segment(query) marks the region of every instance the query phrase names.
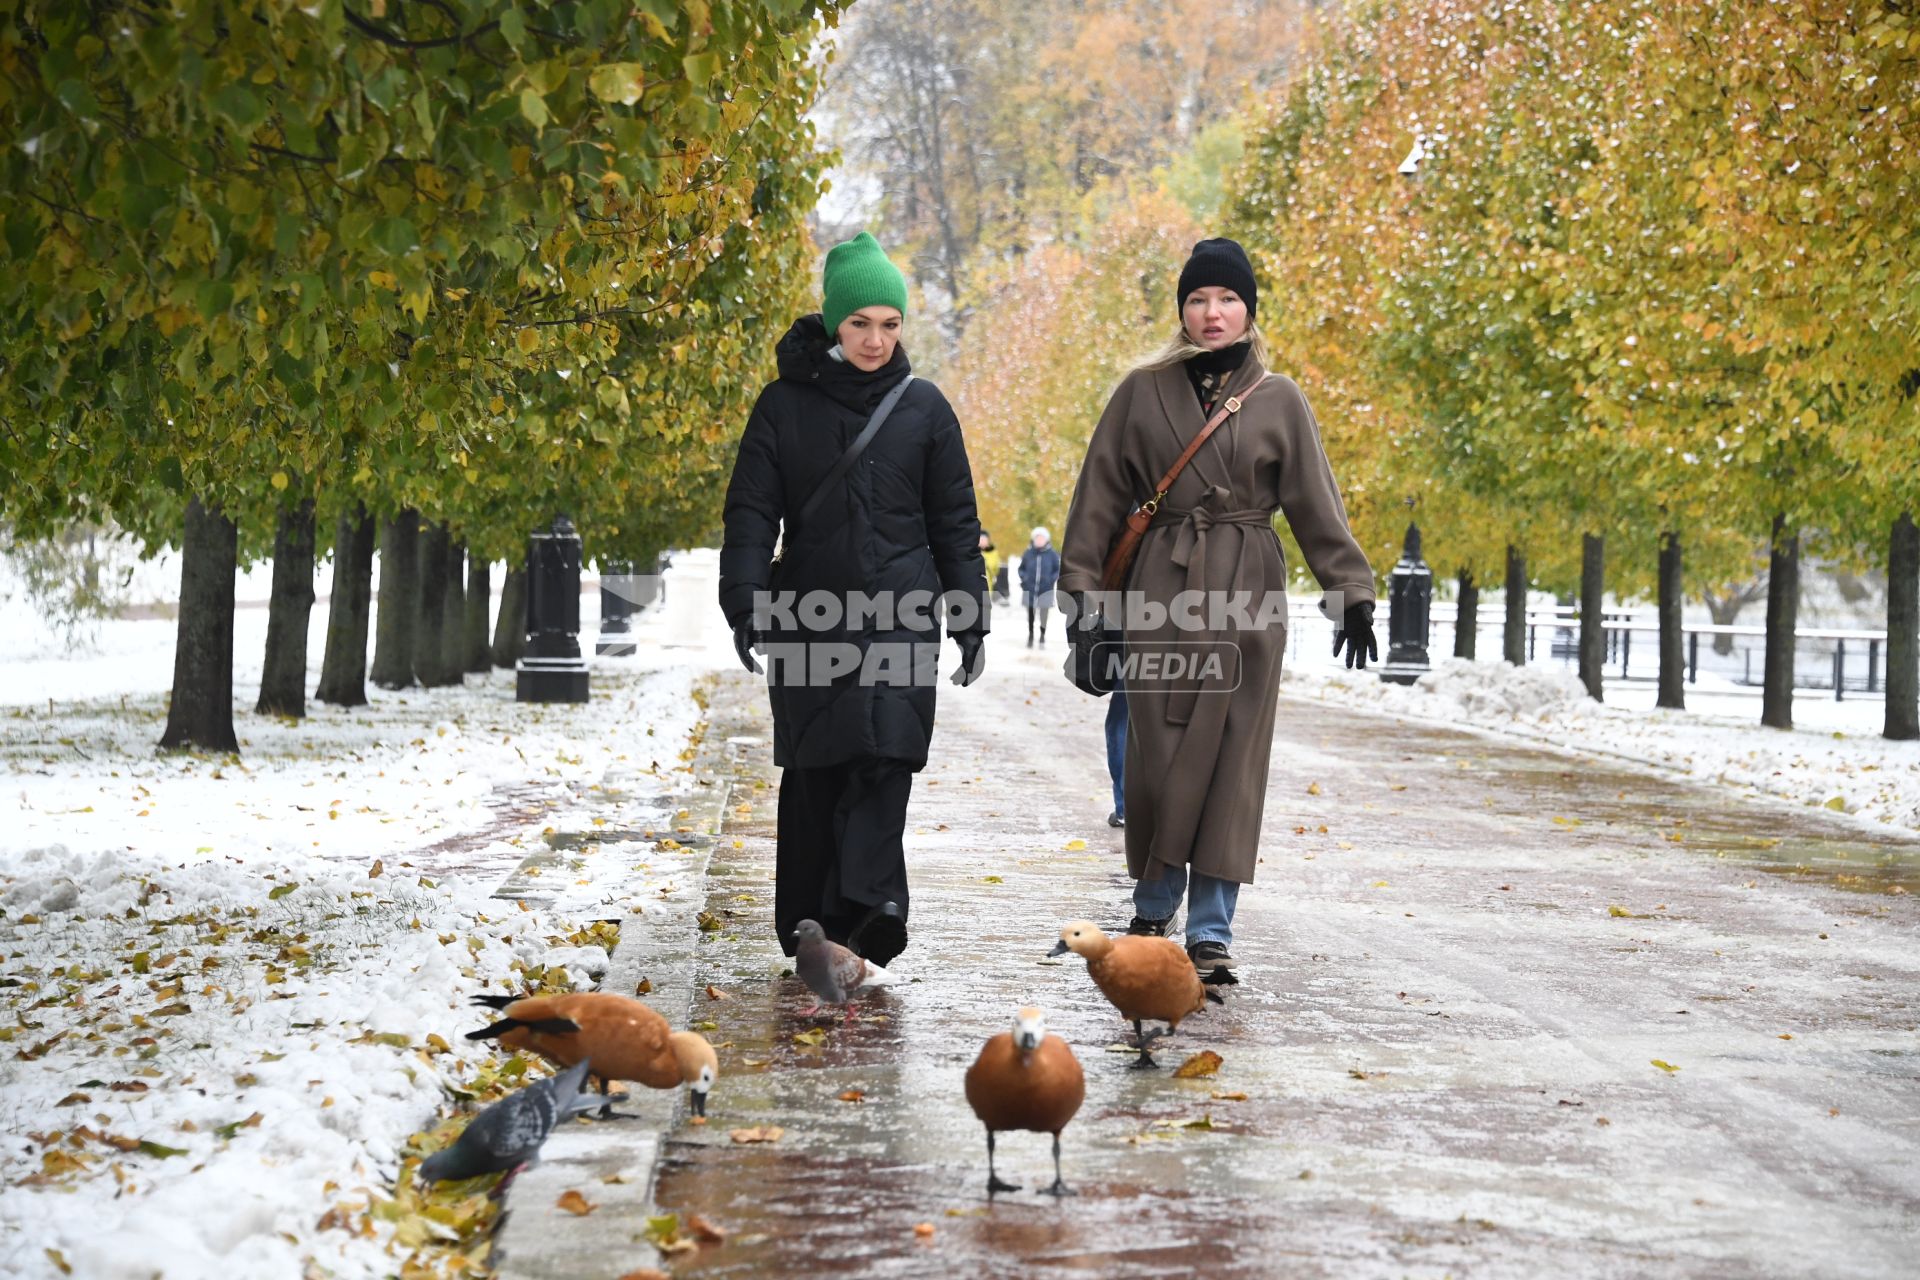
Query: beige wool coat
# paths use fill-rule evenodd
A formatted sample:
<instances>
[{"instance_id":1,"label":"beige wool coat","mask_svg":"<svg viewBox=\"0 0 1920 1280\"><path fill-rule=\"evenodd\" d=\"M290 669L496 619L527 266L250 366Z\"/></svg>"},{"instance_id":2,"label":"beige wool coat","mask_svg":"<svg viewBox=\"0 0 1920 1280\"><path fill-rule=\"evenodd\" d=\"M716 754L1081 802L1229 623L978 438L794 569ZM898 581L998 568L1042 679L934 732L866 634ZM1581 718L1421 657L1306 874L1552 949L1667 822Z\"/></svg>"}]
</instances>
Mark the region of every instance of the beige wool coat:
<instances>
[{"instance_id":1,"label":"beige wool coat","mask_svg":"<svg viewBox=\"0 0 1920 1280\"><path fill-rule=\"evenodd\" d=\"M1133 878L1158 879L1163 863L1246 884L1254 880L1286 634L1285 610L1272 608L1272 592L1283 605L1287 573L1272 514L1283 512L1315 578L1341 605L1375 598L1374 575L1351 529L1306 396L1289 377L1267 374L1251 356L1227 385L1243 407L1216 431L1179 476L1148 530L1130 573L1127 591L1166 606L1181 592L1201 591L1203 600L1248 593L1247 617L1202 609L1198 629L1148 617L1124 618L1130 659L1148 652L1220 655L1218 667L1192 678L1134 680L1127 684L1130 719L1125 766L1127 860ZM1106 556L1131 508L1153 495L1155 484L1206 422L1183 366L1130 373L1115 392L1092 435L1062 538L1061 596L1098 590Z\"/></svg>"}]
</instances>

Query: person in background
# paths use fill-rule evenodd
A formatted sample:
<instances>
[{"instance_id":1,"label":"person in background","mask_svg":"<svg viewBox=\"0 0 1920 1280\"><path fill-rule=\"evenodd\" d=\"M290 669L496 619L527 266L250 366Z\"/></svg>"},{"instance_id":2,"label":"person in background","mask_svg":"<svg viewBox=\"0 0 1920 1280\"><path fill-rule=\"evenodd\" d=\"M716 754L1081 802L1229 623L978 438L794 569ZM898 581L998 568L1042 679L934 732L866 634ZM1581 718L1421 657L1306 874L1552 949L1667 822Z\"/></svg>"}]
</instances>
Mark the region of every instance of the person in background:
<instances>
[{"instance_id":1,"label":"person in background","mask_svg":"<svg viewBox=\"0 0 1920 1280\"><path fill-rule=\"evenodd\" d=\"M1048 616L1053 607L1055 587L1060 576L1061 560L1059 553L1050 546L1050 533L1045 527L1037 527L1032 530L1028 547L1021 556L1018 570L1028 622L1028 648L1035 646L1035 625L1037 614L1039 645L1045 647Z\"/></svg>"},{"instance_id":2,"label":"person in background","mask_svg":"<svg viewBox=\"0 0 1920 1280\"><path fill-rule=\"evenodd\" d=\"M1124 686L1116 682L1111 694L1105 722L1106 753L1113 794L1113 808L1108 819L1108 826L1115 828L1125 828L1125 793L1124 786L1126 746L1129 718L1127 698Z\"/></svg>"},{"instance_id":3,"label":"person in background","mask_svg":"<svg viewBox=\"0 0 1920 1280\"><path fill-rule=\"evenodd\" d=\"M993 602L996 580L1000 577L1002 570L1002 560L989 533L983 529L980 534L979 545L985 569L985 575L988 585L987 599L990 606Z\"/></svg>"}]
</instances>

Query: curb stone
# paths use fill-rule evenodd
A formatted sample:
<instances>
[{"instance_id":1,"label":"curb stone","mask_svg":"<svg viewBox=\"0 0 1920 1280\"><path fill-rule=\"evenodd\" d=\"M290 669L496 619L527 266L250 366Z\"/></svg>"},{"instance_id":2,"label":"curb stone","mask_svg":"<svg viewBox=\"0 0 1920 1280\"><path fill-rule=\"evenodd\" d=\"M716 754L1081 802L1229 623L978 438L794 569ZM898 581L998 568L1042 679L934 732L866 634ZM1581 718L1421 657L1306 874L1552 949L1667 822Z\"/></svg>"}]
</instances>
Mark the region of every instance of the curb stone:
<instances>
[{"instance_id":1,"label":"curb stone","mask_svg":"<svg viewBox=\"0 0 1920 1280\"><path fill-rule=\"evenodd\" d=\"M614 1120L564 1125L546 1142L540 1163L518 1176L511 1190L509 1208L493 1240L498 1280L608 1280L657 1261L645 1232L652 1211L655 1175L667 1138L684 1108L684 1090L654 1090L632 1084ZM720 730L727 707L711 707L696 732L695 788L680 797L671 835L689 850L667 893L648 897L643 916L622 916L622 935L597 989L631 995L644 977L652 985L645 999L677 1029L688 1025L695 997L698 966L698 916L706 901L706 875L712 847L724 827L737 748ZM526 883L525 869L556 861L569 833L556 833L545 850L534 853L504 881L498 896L516 896L508 886ZM595 1209L583 1217L559 1209L555 1203L568 1190L578 1190ZM709 699L726 689L707 679L699 687Z\"/></svg>"}]
</instances>

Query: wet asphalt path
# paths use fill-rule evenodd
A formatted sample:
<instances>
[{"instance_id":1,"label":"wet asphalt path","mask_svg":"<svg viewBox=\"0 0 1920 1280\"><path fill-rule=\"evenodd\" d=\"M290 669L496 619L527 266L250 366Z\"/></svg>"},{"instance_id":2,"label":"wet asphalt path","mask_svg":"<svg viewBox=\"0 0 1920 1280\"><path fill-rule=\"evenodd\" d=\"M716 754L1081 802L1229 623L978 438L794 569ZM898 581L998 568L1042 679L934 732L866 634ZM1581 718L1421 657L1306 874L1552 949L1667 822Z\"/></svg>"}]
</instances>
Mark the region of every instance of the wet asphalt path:
<instances>
[{"instance_id":1,"label":"wet asphalt path","mask_svg":"<svg viewBox=\"0 0 1920 1280\"><path fill-rule=\"evenodd\" d=\"M729 1232L726 1243L671 1259L680 1276L1781 1276L1908 1276L1920 1229L1920 909L1920 844L1880 839L1799 811L1506 742L1304 702L1282 704L1259 882L1242 893L1235 948L1243 985L1160 1048L1161 1072L1133 1072L1108 1048L1125 1029L1075 961L1042 963L1062 920L1084 915L1118 929L1130 915L1118 833L1110 831L1099 718L1105 711L1058 676L1059 640L1046 660L996 636L986 683L968 692L942 686L933 762L917 782L909 823L913 936L893 989L864 998L858 1023L798 1016L810 1001L770 940L774 799L763 696L743 681L716 698L712 732L740 739L730 831L713 856L700 972L730 997L702 1003L724 1064L708 1127L676 1130L657 1187L662 1212L698 1213ZM984 1139L961 1094L961 1077L982 1042L1036 1002L1087 1068L1088 1101L1066 1136L1065 1177L1081 1194L1059 1202L1031 1191L1052 1176L1044 1135L1004 1137L999 1169L1028 1190L987 1200ZM1225 1058L1215 1080L1172 1080L1171 1066L1203 1047ZM782 1127L774 1143L735 1144L731 1129Z\"/></svg>"}]
</instances>

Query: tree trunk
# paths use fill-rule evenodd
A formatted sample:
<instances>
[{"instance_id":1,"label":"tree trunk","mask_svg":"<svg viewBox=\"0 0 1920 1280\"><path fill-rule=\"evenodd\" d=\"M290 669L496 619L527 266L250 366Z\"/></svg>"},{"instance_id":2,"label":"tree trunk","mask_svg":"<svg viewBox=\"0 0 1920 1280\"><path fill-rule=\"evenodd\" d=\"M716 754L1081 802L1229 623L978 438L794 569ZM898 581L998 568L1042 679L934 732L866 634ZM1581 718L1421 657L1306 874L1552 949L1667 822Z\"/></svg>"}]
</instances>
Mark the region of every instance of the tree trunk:
<instances>
[{"instance_id":1,"label":"tree trunk","mask_svg":"<svg viewBox=\"0 0 1920 1280\"><path fill-rule=\"evenodd\" d=\"M260 691L255 710L258 714L304 718L309 624L314 599L315 535L314 503L309 497L290 507L282 506L277 518L268 627Z\"/></svg>"},{"instance_id":2,"label":"tree trunk","mask_svg":"<svg viewBox=\"0 0 1920 1280\"><path fill-rule=\"evenodd\" d=\"M1797 530L1788 531L1784 515L1776 515L1773 523L1766 621L1762 724L1781 729L1791 729L1799 585L1798 572L1799 542Z\"/></svg>"},{"instance_id":3,"label":"tree trunk","mask_svg":"<svg viewBox=\"0 0 1920 1280\"><path fill-rule=\"evenodd\" d=\"M514 668L523 653L526 639L526 620L527 572L524 566L511 566L505 576L492 647L492 662L495 667Z\"/></svg>"},{"instance_id":4,"label":"tree trunk","mask_svg":"<svg viewBox=\"0 0 1920 1280\"><path fill-rule=\"evenodd\" d=\"M1684 710L1685 661L1683 604L1684 594L1682 541L1678 532L1669 530L1661 537L1658 566L1659 675L1657 707Z\"/></svg>"},{"instance_id":5,"label":"tree trunk","mask_svg":"<svg viewBox=\"0 0 1920 1280\"><path fill-rule=\"evenodd\" d=\"M1526 623L1527 599L1529 588L1525 557L1519 548L1509 544L1506 550L1504 654L1505 662L1518 667L1526 665Z\"/></svg>"},{"instance_id":6,"label":"tree trunk","mask_svg":"<svg viewBox=\"0 0 1920 1280\"><path fill-rule=\"evenodd\" d=\"M416 511L405 509L383 522L380 534L380 574L372 680L385 689L406 689L414 683L414 659L418 562L419 519Z\"/></svg>"},{"instance_id":7,"label":"tree trunk","mask_svg":"<svg viewBox=\"0 0 1920 1280\"><path fill-rule=\"evenodd\" d=\"M365 687L372 565L376 527L373 517L360 505L354 511L342 513L337 524L333 557L334 563L326 644L320 681L315 695L318 700L346 708L367 704Z\"/></svg>"},{"instance_id":8,"label":"tree trunk","mask_svg":"<svg viewBox=\"0 0 1920 1280\"><path fill-rule=\"evenodd\" d=\"M1479 590L1471 570L1461 569L1458 575L1457 606L1454 651L1454 657L1472 660L1476 656Z\"/></svg>"},{"instance_id":9,"label":"tree trunk","mask_svg":"<svg viewBox=\"0 0 1920 1280\"><path fill-rule=\"evenodd\" d=\"M1888 636L1887 649L1885 738L1900 740L1920 739L1920 531L1911 512L1905 513L1893 524L1890 541L1888 571Z\"/></svg>"},{"instance_id":10,"label":"tree trunk","mask_svg":"<svg viewBox=\"0 0 1920 1280\"><path fill-rule=\"evenodd\" d=\"M438 687L450 683L444 668L442 646L449 546L449 536L444 525L428 522L422 525L418 548L414 669L420 684L426 687Z\"/></svg>"},{"instance_id":11,"label":"tree trunk","mask_svg":"<svg viewBox=\"0 0 1920 1280\"><path fill-rule=\"evenodd\" d=\"M464 683L466 626L465 591L466 573L466 544L456 542L449 546L445 577L445 592L440 640L442 671L447 685L460 685Z\"/></svg>"},{"instance_id":12,"label":"tree trunk","mask_svg":"<svg viewBox=\"0 0 1920 1280\"><path fill-rule=\"evenodd\" d=\"M1584 533L1582 543L1582 559L1578 656L1578 676L1594 701L1604 701L1603 674L1605 649L1604 608L1604 537Z\"/></svg>"},{"instance_id":13,"label":"tree trunk","mask_svg":"<svg viewBox=\"0 0 1920 1280\"><path fill-rule=\"evenodd\" d=\"M491 597L490 562L473 556L468 563L464 616L464 670L471 673L487 673L492 666L488 632Z\"/></svg>"},{"instance_id":14,"label":"tree trunk","mask_svg":"<svg viewBox=\"0 0 1920 1280\"><path fill-rule=\"evenodd\" d=\"M163 748L196 748L209 751L237 752L238 744L233 722L232 667L235 584L237 561L237 527L216 508L208 508L196 497L186 507L182 554L182 570L173 683L166 725L159 745Z\"/></svg>"}]
</instances>

